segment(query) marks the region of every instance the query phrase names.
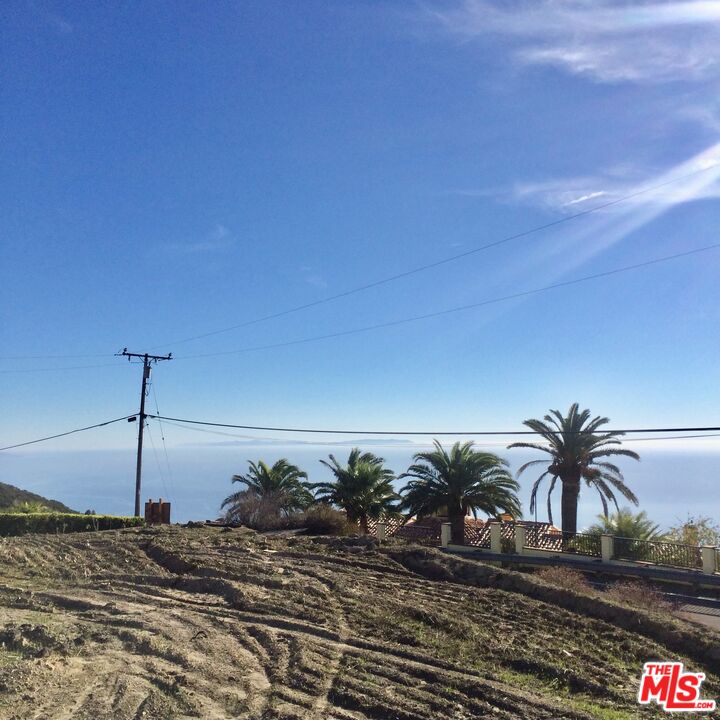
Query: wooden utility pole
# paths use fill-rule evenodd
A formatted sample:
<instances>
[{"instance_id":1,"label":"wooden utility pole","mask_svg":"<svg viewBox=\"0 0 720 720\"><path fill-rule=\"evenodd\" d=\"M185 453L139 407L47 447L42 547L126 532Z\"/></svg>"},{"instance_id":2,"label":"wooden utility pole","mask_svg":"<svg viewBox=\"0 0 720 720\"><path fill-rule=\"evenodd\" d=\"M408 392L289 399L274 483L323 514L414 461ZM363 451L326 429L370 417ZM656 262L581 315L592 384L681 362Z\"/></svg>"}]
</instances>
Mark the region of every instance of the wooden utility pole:
<instances>
[{"instance_id":1,"label":"wooden utility pole","mask_svg":"<svg viewBox=\"0 0 720 720\"><path fill-rule=\"evenodd\" d=\"M147 393L147 381L149 380L151 372L151 364L159 361L172 359L172 353L165 356L150 355L146 353L142 354L128 352L126 347L122 352L116 354L128 357L129 362L134 358L142 359L143 369L140 402L137 454L136 473L134 516L140 516L141 496L142 460L143 442L144 428L146 419L145 408L145 401Z\"/></svg>"}]
</instances>

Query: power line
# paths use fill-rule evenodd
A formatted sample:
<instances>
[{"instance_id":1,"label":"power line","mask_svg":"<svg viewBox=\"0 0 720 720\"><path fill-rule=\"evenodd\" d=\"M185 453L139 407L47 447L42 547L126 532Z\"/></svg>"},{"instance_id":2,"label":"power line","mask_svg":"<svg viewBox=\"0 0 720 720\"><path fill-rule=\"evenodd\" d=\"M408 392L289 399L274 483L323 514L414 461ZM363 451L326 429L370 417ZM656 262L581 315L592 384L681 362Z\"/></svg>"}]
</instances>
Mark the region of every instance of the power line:
<instances>
[{"instance_id":1,"label":"power line","mask_svg":"<svg viewBox=\"0 0 720 720\"><path fill-rule=\"evenodd\" d=\"M146 413L144 417L176 424L181 423L206 426L253 430L323 434L385 435L424 436L450 436L471 435L475 436L536 435L535 431L434 431L394 431L315 429L256 426L200 421L156 415ZM41 438L0 448L3 451L38 443L109 425L138 416L132 414L115 419ZM609 430L604 432L626 433L653 433L676 432L712 433L720 431L720 427L694 427L690 428L656 428ZM624 442L651 440L686 439L719 436L715 434L705 434L658 438L628 438Z\"/></svg>"},{"instance_id":2,"label":"power line","mask_svg":"<svg viewBox=\"0 0 720 720\"><path fill-rule=\"evenodd\" d=\"M166 420L164 424L195 432L210 434L218 436L229 437L240 439L263 441L273 439L268 437L261 437L250 435L241 435L236 433L232 433L185 425L174 422L170 422ZM152 420L156 418L150 416Z\"/></svg>"},{"instance_id":3,"label":"power line","mask_svg":"<svg viewBox=\"0 0 720 720\"><path fill-rule=\"evenodd\" d=\"M151 447L157 467L159 476L164 490L165 497L169 497L168 489L164 474L153 438L151 428L149 423L145 421L146 424Z\"/></svg>"},{"instance_id":4,"label":"power line","mask_svg":"<svg viewBox=\"0 0 720 720\"><path fill-rule=\"evenodd\" d=\"M25 446L50 440L85 431L105 426L135 417L134 415L126 415L126 416L96 424L76 429L50 436L40 438L0 448L0 451L3 451Z\"/></svg>"},{"instance_id":5,"label":"power line","mask_svg":"<svg viewBox=\"0 0 720 720\"><path fill-rule=\"evenodd\" d=\"M720 243L713 244L613 269L547 285L541 287L491 298L481 301L433 312L370 325L362 327L293 340L216 352L175 357L176 360L184 360L214 357L287 347L377 330L433 318L534 295L549 291L648 267L720 248ZM0 373L22 373L80 369L98 367L121 367L114 364L52 368L36 368L17 370L0 370Z\"/></svg>"},{"instance_id":6,"label":"power line","mask_svg":"<svg viewBox=\"0 0 720 720\"><path fill-rule=\"evenodd\" d=\"M164 344L181 344L227 332L281 317L340 299L428 270L441 266L486 250L551 228L588 215L708 171L715 168L717 163L686 174L614 199L590 208L497 240L461 253L371 282L333 295L224 328ZM28 355L0 356L0 360L56 359L95 358L110 357L106 354L63 355ZM1 370L0 373L14 373L47 372L58 370L78 370L114 366L109 364L100 365L75 366L55 368L36 368L17 370ZM152 346L151 350L160 346Z\"/></svg>"},{"instance_id":7,"label":"power line","mask_svg":"<svg viewBox=\"0 0 720 720\"><path fill-rule=\"evenodd\" d=\"M110 357L108 353L103 353L101 354L62 354L40 355L26 355L4 356L0 356L0 360L17 360L40 359L75 359L98 358Z\"/></svg>"},{"instance_id":8,"label":"power line","mask_svg":"<svg viewBox=\"0 0 720 720\"><path fill-rule=\"evenodd\" d=\"M710 433L706 434L698 434L674 436L639 438L627 438L622 442L641 442L646 441L669 440L696 439L720 437L720 433Z\"/></svg>"},{"instance_id":9,"label":"power line","mask_svg":"<svg viewBox=\"0 0 720 720\"><path fill-rule=\"evenodd\" d=\"M584 276L571 280L561 281L534 289L513 293L447 309L352 329L294 340L217 352L176 357L177 360L186 360L236 354L269 349L273 349L340 337L386 328L437 317L546 292L552 290L643 268L720 248L720 242L710 245L605 271Z\"/></svg>"},{"instance_id":10,"label":"power line","mask_svg":"<svg viewBox=\"0 0 720 720\"><path fill-rule=\"evenodd\" d=\"M350 289L321 299L299 305L224 328L169 342L163 345L177 345L225 333L322 305L432 269L481 252L528 236L594 213L607 208L706 172L717 167L716 163L686 174L614 199L590 208L497 240L457 254ZM160 346L153 346L151 350Z\"/></svg>"},{"instance_id":11,"label":"power line","mask_svg":"<svg viewBox=\"0 0 720 720\"><path fill-rule=\"evenodd\" d=\"M235 438L247 440L254 440L259 442L272 440L272 438L238 434L185 425L181 423L173 422L166 421L165 423L185 430L210 434L218 436ZM632 442L676 440L711 438L720 437L720 433L709 433L705 434L680 435L657 437L632 437L623 439L623 443ZM493 446L496 447L505 447L507 442L483 442L480 446L485 447ZM325 442L302 441L300 444L304 447L309 446L326 445ZM399 445L380 445L372 444L375 447L402 449ZM410 449L417 447L431 447L431 444L416 444L409 448Z\"/></svg>"},{"instance_id":12,"label":"power line","mask_svg":"<svg viewBox=\"0 0 720 720\"><path fill-rule=\"evenodd\" d=\"M162 421L158 419L158 423L163 447L167 470L168 478L168 482L172 490L172 473L164 435L164 430ZM151 381L151 386L157 414L160 415L159 405L155 388L155 382Z\"/></svg>"},{"instance_id":13,"label":"power line","mask_svg":"<svg viewBox=\"0 0 720 720\"><path fill-rule=\"evenodd\" d=\"M110 367L121 367L115 363L106 363L102 364L77 366L66 366L56 367L34 368L12 369L6 369L0 370L0 374L21 373L45 372L88 369ZM11 358L2 358L6 360Z\"/></svg>"},{"instance_id":14,"label":"power line","mask_svg":"<svg viewBox=\"0 0 720 720\"><path fill-rule=\"evenodd\" d=\"M530 430L514 431L430 431L374 430L320 429L247 425L204 421L148 414L147 417L170 422L181 423L211 427L221 427L248 430L282 432L290 432L316 434L371 435L432 436L514 436L539 435L539 432ZM659 428L608 429L596 434L617 433L625 434L646 433L677 433L681 432L696 433L720 432L720 425L710 427L681 427ZM583 434L584 431L579 431L575 434Z\"/></svg>"}]
</instances>

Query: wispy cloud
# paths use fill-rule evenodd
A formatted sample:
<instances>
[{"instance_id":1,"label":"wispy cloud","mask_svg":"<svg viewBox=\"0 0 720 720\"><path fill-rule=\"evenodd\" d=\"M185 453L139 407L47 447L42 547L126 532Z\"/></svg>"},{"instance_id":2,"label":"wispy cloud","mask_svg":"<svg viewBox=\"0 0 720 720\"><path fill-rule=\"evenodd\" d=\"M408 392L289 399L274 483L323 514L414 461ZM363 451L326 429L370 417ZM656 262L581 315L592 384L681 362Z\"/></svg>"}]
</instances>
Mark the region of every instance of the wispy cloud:
<instances>
[{"instance_id":1,"label":"wispy cloud","mask_svg":"<svg viewBox=\"0 0 720 720\"><path fill-rule=\"evenodd\" d=\"M231 233L224 225L218 223L212 231L202 238L183 242L173 242L165 244L162 249L172 253L190 255L221 251L230 249L235 243Z\"/></svg>"},{"instance_id":2,"label":"wispy cloud","mask_svg":"<svg viewBox=\"0 0 720 720\"><path fill-rule=\"evenodd\" d=\"M572 213L592 207L592 201L601 204L629 196L633 196L619 204L611 206L613 214L634 212L638 206L654 208L654 212L661 211L674 205L695 200L720 197L720 143L716 143L689 159L653 176L644 171L641 179L639 171L625 168L620 173L616 167L594 176L569 178L555 178L538 182L516 184L510 191L505 193L505 199Z\"/></svg>"},{"instance_id":3,"label":"wispy cloud","mask_svg":"<svg viewBox=\"0 0 720 720\"><path fill-rule=\"evenodd\" d=\"M48 10L43 3L36 2L35 0L31 0L28 4L30 10L38 20L58 34L63 35L68 35L74 32L75 28L73 24L57 12Z\"/></svg>"},{"instance_id":4,"label":"wispy cloud","mask_svg":"<svg viewBox=\"0 0 720 720\"><path fill-rule=\"evenodd\" d=\"M502 202L527 205L552 210L556 219L558 212L572 215L629 195L635 196L586 216L579 222L568 222L536 242L525 244L523 252L516 253L512 261L504 265L503 287L537 287L540 274L544 285L575 277L580 268L596 266L590 264L604 252L625 242L637 232L680 204L710 198L720 198L720 143L716 143L681 162L654 173L627 165L611 167L595 176L551 178L535 182L521 183L497 192L495 198ZM495 319L528 301L526 297L487 309L483 316L485 322ZM491 191L480 190L476 194L466 190L461 195L491 196ZM592 199L588 196L599 192L603 195Z\"/></svg>"},{"instance_id":5,"label":"wispy cloud","mask_svg":"<svg viewBox=\"0 0 720 720\"><path fill-rule=\"evenodd\" d=\"M528 205L572 214L579 211L625 198L622 203L614 204L607 208L607 214L622 214L635 212L638 207L651 207L661 210L680 203L703 199L720 197L720 143L716 143L688 159L661 172L654 172L629 166L611 167L594 175L551 178L533 181L518 182L510 187L493 190L486 189L453 191L453 194L470 197L491 198L507 203Z\"/></svg>"},{"instance_id":6,"label":"wispy cloud","mask_svg":"<svg viewBox=\"0 0 720 720\"><path fill-rule=\"evenodd\" d=\"M647 177L641 182L629 177L623 184L622 178L610 173L605 177L594 178L588 187L602 187L604 183L614 183L611 189L609 184L599 203L606 202L612 198L638 193L646 188L655 188L586 218L582 224L569 226L549 245L543 245L542 255L526 256L527 268L542 262L550 262L556 274L552 279L563 276L586 263L607 249L623 241L633 233L652 222L674 206L695 200L720 197L720 143L716 143L705 150L653 177ZM567 196L558 190L563 186L563 180L551 180L544 184L538 182L531 191L527 188L517 196L522 202L533 202L546 206L555 201L557 208L571 213L584 208L585 201L568 207ZM574 188L579 200L585 193ZM663 184L683 177L683 181Z\"/></svg>"},{"instance_id":7,"label":"wispy cloud","mask_svg":"<svg viewBox=\"0 0 720 720\"><path fill-rule=\"evenodd\" d=\"M586 201L607 195L607 191L594 191L573 199L565 203L565 207L571 206L586 202Z\"/></svg>"},{"instance_id":8,"label":"wispy cloud","mask_svg":"<svg viewBox=\"0 0 720 720\"><path fill-rule=\"evenodd\" d=\"M716 98L705 105L694 103L684 105L674 110L676 120L683 120L695 123L720 136L720 98Z\"/></svg>"},{"instance_id":9,"label":"wispy cloud","mask_svg":"<svg viewBox=\"0 0 720 720\"><path fill-rule=\"evenodd\" d=\"M501 36L514 39L512 53L518 63L532 65L553 65L574 74L588 76L600 82L639 82L650 83L677 80L698 80L717 76L720 71L720 0L705 0L678 2L649 2L630 4L613 0L539 0L533 2L490 0L465 0L451 9L431 11L431 16L449 31L467 38Z\"/></svg>"},{"instance_id":10,"label":"wispy cloud","mask_svg":"<svg viewBox=\"0 0 720 720\"><path fill-rule=\"evenodd\" d=\"M47 22L59 33L63 35L71 34L74 30L74 26L69 22L60 16L52 14L47 14L46 17Z\"/></svg>"},{"instance_id":11,"label":"wispy cloud","mask_svg":"<svg viewBox=\"0 0 720 720\"><path fill-rule=\"evenodd\" d=\"M314 287L324 289L328 287L328 283L317 269L308 265L304 265L299 268L302 278L304 282Z\"/></svg>"}]
</instances>

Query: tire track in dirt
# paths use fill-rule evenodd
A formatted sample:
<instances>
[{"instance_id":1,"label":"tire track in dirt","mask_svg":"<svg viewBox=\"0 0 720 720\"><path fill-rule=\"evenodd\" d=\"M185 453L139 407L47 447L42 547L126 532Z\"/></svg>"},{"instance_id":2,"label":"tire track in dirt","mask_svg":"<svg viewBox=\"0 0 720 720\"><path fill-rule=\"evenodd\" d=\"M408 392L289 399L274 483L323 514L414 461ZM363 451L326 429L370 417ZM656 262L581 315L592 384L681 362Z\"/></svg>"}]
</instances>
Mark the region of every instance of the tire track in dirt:
<instances>
[{"instance_id":1,"label":"tire track in dirt","mask_svg":"<svg viewBox=\"0 0 720 720\"><path fill-rule=\"evenodd\" d=\"M462 678L465 683L480 683L480 673L471 673L448 664L439 669L437 663L429 664L422 656L367 642L350 640L347 636L347 628L332 630L304 622L243 612L227 608L224 616L245 627L254 638L264 647L266 654L273 653L271 681L278 686L274 697L302 712L310 713L308 717L318 718L331 711L329 698L332 694L339 696L337 678L346 653L373 663L376 671L385 666L393 667L391 674L385 673L386 677L398 678L410 667L424 676L432 676L436 682L444 683L450 678ZM291 637L301 638L303 645L318 641L325 645L326 657L331 663L327 666L322 690L314 696L297 688L286 688L281 681L289 675L290 656L288 642ZM194 598L185 598L183 590L173 589L173 596L165 597L171 610L174 600L182 605L179 616L173 612L164 612L165 631L176 632L178 623L187 631L188 625L196 632L207 632L209 616L223 609L215 606L204 607ZM106 606L99 602L81 602L76 598L45 594L46 599L59 600L58 609L67 613L92 614L94 622L107 625L102 617ZM132 608L139 598L132 595L114 605L112 619L117 620L119 613L134 615L143 612L147 598L141 598L142 608ZM203 700L199 704L204 710L203 717L215 717L218 713L217 707ZM185 665L180 659L175 658L176 664ZM69 718L78 708L73 706ZM356 683L349 688L357 691ZM199 665L197 660L190 665ZM144 588L137 588L141 594Z\"/></svg>"},{"instance_id":2,"label":"tire track in dirt","mask_svg":"<svg viewBox=\"0 0 720 720\"><path fill-rule=\"evenodd\" d=\"M626 631L502 591L435 582L415 575L384 555L361 548L345 555L309 541L295 543L207 530L165 529L116 534L14 539L0 543L0 608L0 630L17 640L9 668L18 670L16 678L0 664L0 682L7 686L7 703L0 695L0 716L19 720L49 718L140 720L187 718L266 720L414 720L524 717L530 720L588 720L591 716L573 704L574 693L615 711L625 708L630 719L636 706L626 687L592 687L591 678L639 662L643 654L663 649ZM467 646L451 646L475 631L489 664L473 665L478 655L466 656ZM508 683L507 668L529 651L533 662L516 668L514 677L528 678L523 690ZM551 648L570 649L561 671ZM559 703L555 687L575 685ZM26 564L43 552L37 567Z\"/></svg>"}]
</instances>

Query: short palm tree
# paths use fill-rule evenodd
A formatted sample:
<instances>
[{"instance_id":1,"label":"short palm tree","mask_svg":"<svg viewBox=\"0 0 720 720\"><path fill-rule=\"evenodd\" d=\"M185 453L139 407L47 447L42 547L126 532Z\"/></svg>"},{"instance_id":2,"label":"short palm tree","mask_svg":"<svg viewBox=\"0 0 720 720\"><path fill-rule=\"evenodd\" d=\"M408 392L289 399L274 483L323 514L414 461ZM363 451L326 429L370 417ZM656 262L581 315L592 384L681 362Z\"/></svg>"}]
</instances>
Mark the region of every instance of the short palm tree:
<instances>
[{"instance_id":1,"label":"short palm tree","mask_svg":"<svg viewBox=\"0 0 720 720\"><path fill-rule=\"evenodd\" d=\"M280 459L270 467L262 460L257 462L249 461L249 471L244 475L234 475L231 481L245 484L245 489L232 494L223 501L222 508L228 508L227 515L231 519L240 513L240 509L250 497L262 504L263 512L274 513L279 516L305 509L312 503L313 499L304 482L308 477L306 473L284 459Z\"/></svg>"},{"instance_id":2,"label":"short palm tree","mask_svg":"<svg viewBox=\"0 0 720 720\"><path fill-rule=\"evenodd\" d=\"M362 453L359 448L352 448L346 465L341 465L333 455L329 454L329 461L319 461L331 470L335 478L333 482L311 483L307 486L316 491L316 501L333 504L345 510L349 522L359 523L364 533L368 532L368 520L372 518L377 519L382 515L395 513L395 503L398 497L392 486L395 475L391 470L384 467L384 459L368 452Z\"/></svg>"},{"instance_id":3,"label":"short palm tree","mask_svg":"<svg viewBox=\"0 0 720 720\"><path fill-rule=\"evenodd\" d=\"M559 479L562 487L561 512L563 530L574 534L577 530L577 507L582 480L599 492L604 515L608 517L608 500L619 510L616 491L637 506L638 500L625 483L623 475L618 466L604 459L613 456L624 456L639 460L637 453L620 447L622 432L598 431L600 427L609 422L609 418L597 416L590 420L590 411L586 409L580 412L578 404L574 403L564 417L559 410L553 410L541 420L531 419L524 422L526 426L541 436L547 444L520 442L510 444L508 448L531 448L547 453L551 458L527 462L518 469L518 476L528 468L537 465L547 465L546 469L533 484L531 495L530 512L535 511L538 490L543 480L549 476L550 482L547 497L548 519L552 523L551 495Z\"/></svg>"},{"instance_id":4,"label":"short palm tree","mask_svg":"<svg viewBox=\"0 0 720 720\"><path fill-rule=\"evenodd\" d=\"M629 508L622 508L608 517L602 515L598 515L598 522L589 528L588 532L592 534L607 534L623 538L647 541L659 539L662 535L659 530L659 526L653 523L647 516L646 512L642 511L636 514Z\"/></svg>"},{"instance_id":5,"label":"short palm tree","mask_svg":"<svg viewBox=\"0 0 720 720\"><path fill-rule=\"evenodd\" d=\"M401 509L415 515L426 515L446 509L451 527L451 535L453 544L464 544L465 518L469 510L475 515L479 510L493 517L504 511L518 518L521 514L520 503L516 493L520 488L507 469L507 461L491 453L474 451L472 442L455 443L449 453L435 440L435 451L419 453L413 457L415 462L401 477L413 478L402 491L403 497Z\"/></svg>"}]
</instances>

